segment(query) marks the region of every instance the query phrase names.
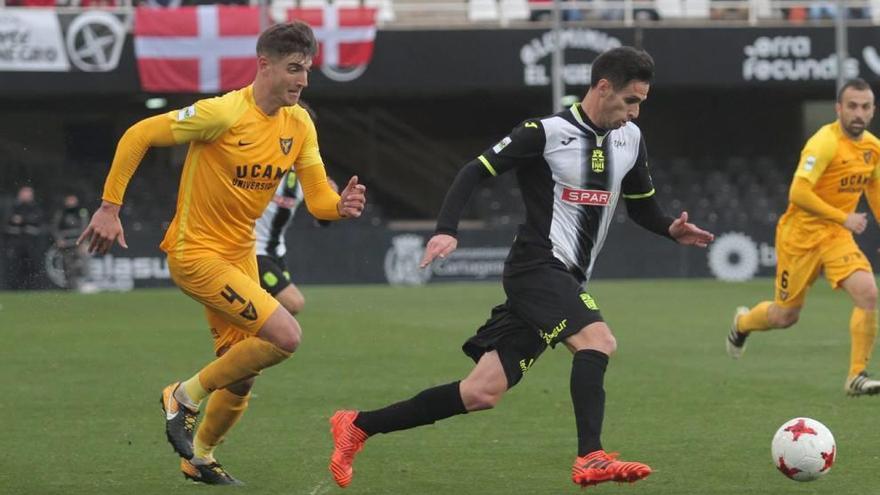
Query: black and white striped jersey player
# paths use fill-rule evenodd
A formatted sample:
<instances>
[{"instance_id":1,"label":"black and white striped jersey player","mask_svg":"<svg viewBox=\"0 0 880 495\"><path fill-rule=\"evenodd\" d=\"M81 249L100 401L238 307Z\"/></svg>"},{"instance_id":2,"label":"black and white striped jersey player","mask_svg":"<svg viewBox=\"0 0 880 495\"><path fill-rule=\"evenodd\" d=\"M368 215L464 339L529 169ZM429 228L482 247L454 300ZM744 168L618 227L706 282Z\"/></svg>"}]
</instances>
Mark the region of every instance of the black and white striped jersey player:
<instances>
[{"instance_id":1,"label":"black and white striped jersey player","mask_svg":"<svg viewBox=\"0 0 880 495\"><path fill-rule=\"evenodd\" d=\"M476 186L483 180L508 172L516 174L526 212L506 261L502 279L507 300L493 309L490 318L462 348L477 364L471 374L460 383L461 395L466 408L471 397L492 397L489 406L522 378L546 347L562 342L573 354L571 389L578 435L578 455L573 473L575 483L585 485L617 477L596 470L607 461L599 439L604 409L603 379L609 356L616 350L617 341L602 317L598 303L587 288L618 203L624 201L629 217L647 230L685 245L706 247L715 236L689 223L686 211L676 218L665 215L657 201L648 166L646 139L634 121L646 99L653 76L653 60L646 52L625 46L604 53L593 62L591 86L582 101L554 115L525 120L494 145L462 168L444 199L435 233L426 246L422 267L449 255L457 246L457 226L464 207ZM624 482L646 476L651 468L635 463L620 468Z\"/></svg>"},{"instance_id":2,"label":"black and white striped jersey player","mask_svg":"<svg viewBox=\"0 0 880 495\"><path fill-rule=\"evenodd\" d=\"M372 435L410 429L456 415L493 408L507 391L523 378L546 348L561 342L573 353L570 386L577 436L577 453L570 473L573 482L584 487L608 481L634 482L651 475L651 467L641 462L623 461L605 451L600 440L605 404L604 376L610 355L616 350L616 340L601 315L596 301L587 290L587 284L608 230L615 205L622 197L630 217L648 230L681 243L705 247L714 236L687 222L686 212L676 219L664 215L657 203L647 164L646 146L640 130L633 122L647 96L654 71L653 59L646 52L625 46L604 52L592 64L591 86L581 103L555 115L523 121L512 132L462 168L444 199L434 236L429 240L420 266L427 267L434 259L448 256L457 246L457 228L462 210L480 181L508 172L516 172L526 210L525 224L521 225L506 262L502 278L507 301L493 308L489 318L463 346L463 351L477 363L463 379L425 389L409 399L370 411L337 411L331 420L335 446L329 467L340 487L352 482L354 457ZM537 421L571 421L557 416Z\"/></svg>"}]
</instances>

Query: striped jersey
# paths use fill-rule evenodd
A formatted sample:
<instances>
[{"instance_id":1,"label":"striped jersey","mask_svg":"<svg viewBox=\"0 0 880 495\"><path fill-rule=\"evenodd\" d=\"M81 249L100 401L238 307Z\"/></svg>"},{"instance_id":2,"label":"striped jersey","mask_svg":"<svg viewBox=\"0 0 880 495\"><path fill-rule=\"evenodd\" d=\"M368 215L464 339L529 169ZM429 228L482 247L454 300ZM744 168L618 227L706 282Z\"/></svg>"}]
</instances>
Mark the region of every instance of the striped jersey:
<instances>
[{"instance_id":1,"label":"striped jersey","mask_svg":"<svg viewBox=\"0 0 880 495\"><path fill-rule=\"evenodd\" d=\"M273 198L255 225L256 245L256 255L282 257L286 254L285 233L297 209L303 200L303 192L296 175L295 171L289 171L279 185Z\"/></svg>"},{"instance_id":2,"label":"striped jersey","mask_svg":"<svg viewBox=\"0 0 880 495\"><path fill-rule=\"evenodd\" d=\"M648 167L646 146L639 128L632 121L617 129L605 131L591 123L578 103L569 109L544 118L527 120L514 128L510 134L477 158L494 176L515 168L526 211L526 220L519 228L508 262L514 264L529 264L534 256L534 247L558 259L581 281L589 279L613 218L614 210L619 198L644 198L655 194Z\"/></svg>"}]
</instances>

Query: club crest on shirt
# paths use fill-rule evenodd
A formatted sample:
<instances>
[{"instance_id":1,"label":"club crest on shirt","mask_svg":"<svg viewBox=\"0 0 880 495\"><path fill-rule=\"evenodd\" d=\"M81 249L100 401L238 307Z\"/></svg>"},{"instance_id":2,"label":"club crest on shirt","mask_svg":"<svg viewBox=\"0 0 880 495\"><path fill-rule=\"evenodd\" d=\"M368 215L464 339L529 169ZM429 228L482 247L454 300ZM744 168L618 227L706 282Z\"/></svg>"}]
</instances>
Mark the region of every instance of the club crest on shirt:
<instances>
[{"instance_id":1,"label":"club crest on shirt","mask_svg":"<svg viewBox=\"0 0 880 495\"><path fill-rule=\"evenodd\" d=\"M598 173L602 173L605 168L605 159L604 152L601 148L592 150L591 163L592 171Z\"/></svg>"},{"instance_id":2,"label":"club crest on shirt","mask_svg":"<svg viewBox=\"0 0 880 495\"><path fill-rule=\"evenodd\" d=\"M289 154L290 151L292 147L293 142L293 138L279 138L280 143L280 147L282 151L285 155Z\"/></svg>"},{"instance_id":3,"label":"club crest on shirt","mask_svg":"<svg viewBox=\"0 0 880 495\"><path fill-rule=\"evenodd\" d=\"M864 152L863 157L866 164L871 162L872 156L872 151L869 150Z\"/></svg>"}]
</instances>

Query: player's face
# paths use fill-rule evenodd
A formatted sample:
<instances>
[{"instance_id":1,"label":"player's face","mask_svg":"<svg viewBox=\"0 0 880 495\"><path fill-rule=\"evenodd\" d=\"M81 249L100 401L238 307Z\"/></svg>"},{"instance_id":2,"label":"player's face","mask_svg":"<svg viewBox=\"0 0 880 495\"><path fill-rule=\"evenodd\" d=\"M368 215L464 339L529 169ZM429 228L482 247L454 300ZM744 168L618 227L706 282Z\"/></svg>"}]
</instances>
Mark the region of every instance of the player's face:
<instances>
[{"instance_id":1,"label":"player's face","mask_svg":"<svg viewBox=\"0 0 880 495\"><path fill-rule=\"evenodd\" d=\"M858 139L869 125L873 117L875 108L873 92L870 89L860 90L850 87L845 90L841 96L841 101L836 104L836 110L841 126L848 135L852 138Z\"/></svg>"},{"instance_id":2,"label":"player's face","mask_svg":"<svg viewBox=\"0 0 880 495\"><path fill-rule=\"evenodd\" d=\"M640 104L646 100L650 86L647 82L633 80L619 90L614 90L610 82L603 79L599 81L600 105L600 114L603 121L595 123L606 129L616 129L637 118L640 110Z\"/></svg>"},{"instance_id":3,"label":"player's face","mask_svg":"<svg viewBox=\"0 0 880 495\"><path fill-rule=\"evenodd\" d=\"M299 101L302 92L308 85L308 74L312 65L312 58L300 53L294 53L283 57L276 58L262 57L266 60L261 60L261 67L269 81L270 93L283 106L293 106Z\"/></svg>"}]
</instances>

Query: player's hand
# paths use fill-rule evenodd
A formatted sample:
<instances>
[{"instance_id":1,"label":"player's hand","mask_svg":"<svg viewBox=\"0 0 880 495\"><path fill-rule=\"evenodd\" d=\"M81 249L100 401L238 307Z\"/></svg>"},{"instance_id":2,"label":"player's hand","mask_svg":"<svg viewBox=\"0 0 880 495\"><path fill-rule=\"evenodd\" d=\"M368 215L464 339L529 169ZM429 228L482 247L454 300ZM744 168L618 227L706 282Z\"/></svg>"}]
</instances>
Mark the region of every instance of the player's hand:
<instances>
[{"instance_id":1,"label":"player's hand","mask_svg":"<svg viewBox=\"0 0 880 495\"><path fill-rule=\"evenodd\" d=\"M863 233L867 226L867 213L849 213L843 224L844 227L855 234L859 234Z\"/></svg>"},{"instance_id":2,"label":"player's hand","mask_svg":"<svg viewBox=\"0 0 880 495\"><path fill-rule=\"evenodd\" d=\"M428 242L425 249L424 255L420 263L420 268L425 268L436 258L444 259L457 248L457 239L453 236L446 234L435 234Z\"/></svg>"},{"instance_id":3,"label":"player's hand","mask_svg":"<svg viewBox=\"0 0 880 495\"><path fill-rule=\"evenodd\" d=\"M358 218L362 214L366 201L365 193L367 188L362 184L358 184L358 176L353 176L340 194L340 199L337 205L337 209L341 217L346 218Z\"/></svg>"},{"instance_id":4,"label":"player's hand","mask_svg":"<svg viewBox=\"0 0 880 495\"><path fill-rule=\"evenodd\" d=\"M128 249L119 215L120 206L104 201L101 206L93 215L90 222L84 231L76 241L78 246L84 241L88 243L88 252L92 254L96 253L101 254L107 253L115 241L124 248Z\"/></svg>"},{"instance_id":5,"label":"player's hand","mask_svg":"<svg viewBox=\"0 0 880 495\"><path fill-rule=\"evenodd\" d=\"M688 222L688 213L685 211L676 219L672 223L669 228L669 233L671 237L681 244L686 245L693 245L704 248L714 240L714 234L699 228L695 225Z\"/></svg>"}]
</instances>

